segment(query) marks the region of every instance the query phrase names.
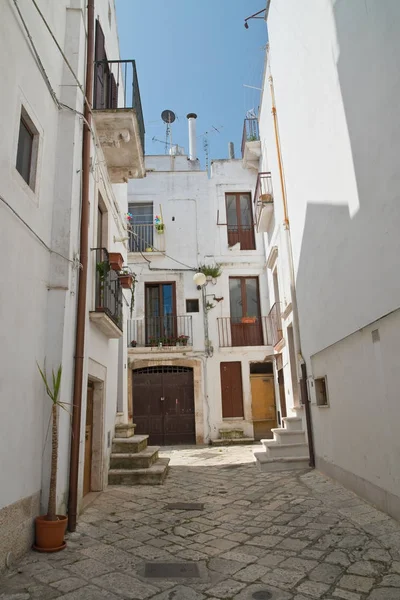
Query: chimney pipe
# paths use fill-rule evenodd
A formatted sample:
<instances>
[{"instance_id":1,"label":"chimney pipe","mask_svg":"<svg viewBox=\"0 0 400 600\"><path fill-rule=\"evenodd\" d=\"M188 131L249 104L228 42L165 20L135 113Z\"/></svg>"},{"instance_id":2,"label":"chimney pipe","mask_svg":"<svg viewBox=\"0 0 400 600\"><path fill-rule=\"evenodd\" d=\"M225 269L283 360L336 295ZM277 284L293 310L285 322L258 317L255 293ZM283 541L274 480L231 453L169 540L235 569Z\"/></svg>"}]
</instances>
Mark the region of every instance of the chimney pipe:
<instances>
[{"instance_id":1,"label":"chimney pipe","mask_svg":"<svg viewBox=\"0 0 400 600\"><path fill-rule=\"evenodd\" d=\"M189 135L189 160L193 161L197 159L196 152L196 123L197 115L194 113L189 113L187 116L188 121Z\"/></svg>"},{"instance_id":2,"label":"chimney pipe","mask_svg":"<svg viewBox=\"0 0 400 600\"><path fill-rule=\"evenodd\" d=\"M229 150L229 159L235 159L234 143L233 142L229 142L228 146Z\"/></svg>"}]
</instances>

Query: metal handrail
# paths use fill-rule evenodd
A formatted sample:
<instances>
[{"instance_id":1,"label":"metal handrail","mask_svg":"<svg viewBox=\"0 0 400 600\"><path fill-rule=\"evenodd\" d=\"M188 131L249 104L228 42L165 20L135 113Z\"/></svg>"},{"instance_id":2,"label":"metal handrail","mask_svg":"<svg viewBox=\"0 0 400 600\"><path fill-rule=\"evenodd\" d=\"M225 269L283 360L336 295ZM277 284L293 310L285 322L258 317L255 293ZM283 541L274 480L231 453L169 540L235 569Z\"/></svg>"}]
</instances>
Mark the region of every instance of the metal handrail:
<instances>
[{"instance_id":1,"label":"metal handrail","mask_svg":"<svg viewBox=\"0 0 400 600\"><path fill-rule=\"evenodd\" d=\"M230 347L259 346L272 345L271 340L271 328L268 322L270 317L266 316L258 316L245 318L223 317L217 318L219 338L219 347Z\"/></svg>"},{"instance_id":2,"label":"metal handrail","mask_svg":"<svg viewBox=\"0 0 400 600\"><path fill-rule=\"evenodd\" d=\"M181 316L167 315L162 316L148 317L127 320L127 344L129 348L133 342L135 347L191 346L193 341L192 316L188 315Z\"/></svg>"},{"instance_id":3,"label":"metal handrail","mask_svg":"<svg viewBox=\"0 0 400 600\"><path fill-rule=\"evenodd\" d=\"M93 248L96 263L95 270L95 306L94 310L97 312L103 312L108 315L117 326L122 330L123 328L123 318L122 287L117 272L112 269L110 265L108 251L104 248Z\"/></svg>"},{"instance_id":4,"label":"metal handrail","mask_svg":"<svg viewBox=\"0 0 400 600\"><path fill-rule=\"evenodd\" d=\"M258 119L254 117L255 118L245 118L244 121L241 150L242 154L242 159L244 155L245 147L246 142L251 141L258 141L260 140Z\"/></svg>"}]
</instances>

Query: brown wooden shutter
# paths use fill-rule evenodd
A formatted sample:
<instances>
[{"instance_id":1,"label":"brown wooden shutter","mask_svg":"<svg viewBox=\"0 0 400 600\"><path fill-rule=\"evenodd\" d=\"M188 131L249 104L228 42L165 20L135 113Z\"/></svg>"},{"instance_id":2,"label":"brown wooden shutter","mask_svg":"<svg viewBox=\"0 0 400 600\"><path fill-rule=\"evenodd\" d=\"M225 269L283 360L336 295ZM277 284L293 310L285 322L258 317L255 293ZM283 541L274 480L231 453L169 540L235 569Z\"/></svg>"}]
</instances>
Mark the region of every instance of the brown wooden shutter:
<instances>
[{"instance_id":1,"label":"brown wooden shutter","mask_svg":"<svg viewBox=\"0 0 400 600\"><path fill-rule=\"evenodd\" d=\"M110 77L110 86L111 104L110 108L115 109L119 108L118 107L118 88L114 76L111 72Z\"/></svg>"},{"instance_id":2,"label":"brown wooden shutter","mask_svg":"<svg viewBox=\"0 0 400 600\"><path fill-rule=\"evenodd\" d=\"M221 376L222 413L224 418L240 417L244 417L243 408L242 385L241 366L241 362L221 362L220 366Z\"/></svg>"},{"instance_id":3,"label":"brown wooden shutter","mask_svg":"<svg viewBox=\"0 0 400 600\"><path fill-rule=\"evenodd\" d=\"M94 109L102 109L106 108L106 81L108 68L106 63L100 64L95 63L94 101ZM95 61L105 61L107 58L105 50L105 37L98 19L96 21L95 50Z\"/></svg>"}]
</instances>

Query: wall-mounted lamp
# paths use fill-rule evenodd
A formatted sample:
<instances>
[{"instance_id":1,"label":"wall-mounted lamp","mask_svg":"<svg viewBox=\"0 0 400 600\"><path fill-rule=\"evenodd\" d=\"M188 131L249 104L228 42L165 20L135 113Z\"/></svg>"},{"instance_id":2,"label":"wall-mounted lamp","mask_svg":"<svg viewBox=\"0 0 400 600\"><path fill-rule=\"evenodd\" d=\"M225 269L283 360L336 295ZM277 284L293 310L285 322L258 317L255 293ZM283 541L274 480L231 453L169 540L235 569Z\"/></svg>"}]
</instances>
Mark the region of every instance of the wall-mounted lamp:
<instances>
[{"instance_id":1,"label":"wall-mounted lamp","mask_svg":"<svg viewBox=\"0 0 400 600\"><path fill-rule=\"evenodd\" d=\"M204 273L198 272L193 276L193 280L196 285L198 290L200 290L206 283L206 275L205 277Z\"/></svg>"},{"instance_id":2,"label":"wall-mounted lamp","mask_svg":"<svg viewBox=\"0 0 400 600\"><path fill-rule=\"evenodd\" d=\"M266 20L267 14L267 13L269 6L266 7L268 8L265 8L255 13L244 20L244 26L247 30L249 27L248 21L251 19L261 19ZM263 14L261 13L265 13L264 14L263 16L259 16Z\"/></svg>"}]
</instances>

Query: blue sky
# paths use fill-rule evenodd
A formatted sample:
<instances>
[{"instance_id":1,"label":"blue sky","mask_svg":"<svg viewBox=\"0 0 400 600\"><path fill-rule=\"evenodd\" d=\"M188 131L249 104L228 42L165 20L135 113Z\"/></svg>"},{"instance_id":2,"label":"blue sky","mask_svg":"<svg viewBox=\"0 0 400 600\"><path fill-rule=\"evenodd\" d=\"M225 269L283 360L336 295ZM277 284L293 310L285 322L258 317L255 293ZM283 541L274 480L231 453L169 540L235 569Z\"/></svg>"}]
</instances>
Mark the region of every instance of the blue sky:
<instances>
[{"instance_id":1,"label":"blue sky","mask_svg":"<svg viewBox=\"0 0 400 600\"><path fill-rule=\"evenodd\" d=\"M265 0L116 0L121 53L121 58L136 60L146 131L146 154L164 154L164 144L153 142L152 137L165 140L165 127L160 116L163 109L172 109L178 118L173 127L173 141L188 150L187 122L186 113L197 112L197 136L212 130L213 125L221 132L208 135L210 158L226 158L228 154L228 141L234 141L236 157L240 157L241 136L246 110L259 107L259 91L243 87L243 83L260 88L267 36L265 21L251 19L248 30L244 29L244 19L265 7ZM205 162L202 137L197 138L197 153L203 167Z\"/></svg>"}]
</instances>

